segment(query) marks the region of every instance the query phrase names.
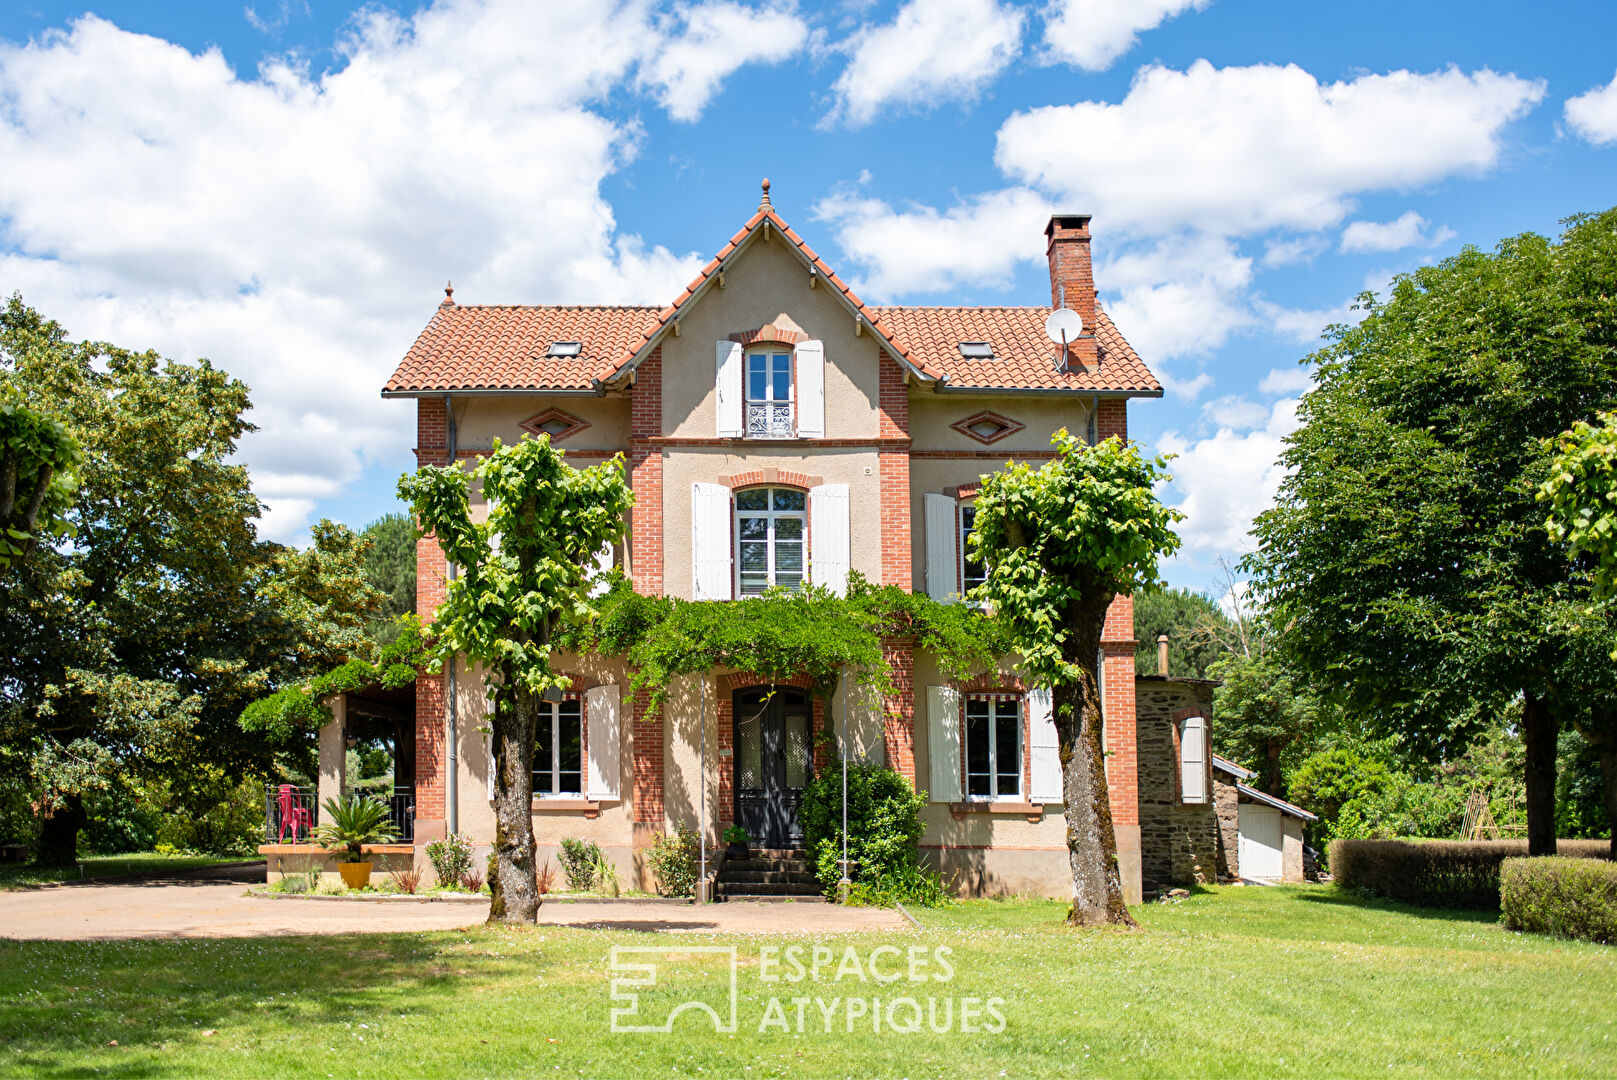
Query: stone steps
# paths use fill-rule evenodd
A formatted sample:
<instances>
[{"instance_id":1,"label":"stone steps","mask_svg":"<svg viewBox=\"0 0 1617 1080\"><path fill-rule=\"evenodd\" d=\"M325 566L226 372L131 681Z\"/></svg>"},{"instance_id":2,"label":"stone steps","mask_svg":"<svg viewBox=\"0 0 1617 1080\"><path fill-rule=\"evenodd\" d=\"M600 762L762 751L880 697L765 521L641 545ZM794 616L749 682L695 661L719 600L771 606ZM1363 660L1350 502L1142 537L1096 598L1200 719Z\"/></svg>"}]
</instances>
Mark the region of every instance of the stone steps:
<instances>
[{"instance_id":1,"label":"stone steps","mask_svg":"<svg viewBox=\"0 0 1617 1080\"><path fill-rule=\"evenodd\" d=\"M803 902L823 900L822 888L809 868L805 852L797 849L755 849L750 850L748 858L727 858L718 880L718 896L727 900L795 900Z\"/></svg>"}]
</instances>

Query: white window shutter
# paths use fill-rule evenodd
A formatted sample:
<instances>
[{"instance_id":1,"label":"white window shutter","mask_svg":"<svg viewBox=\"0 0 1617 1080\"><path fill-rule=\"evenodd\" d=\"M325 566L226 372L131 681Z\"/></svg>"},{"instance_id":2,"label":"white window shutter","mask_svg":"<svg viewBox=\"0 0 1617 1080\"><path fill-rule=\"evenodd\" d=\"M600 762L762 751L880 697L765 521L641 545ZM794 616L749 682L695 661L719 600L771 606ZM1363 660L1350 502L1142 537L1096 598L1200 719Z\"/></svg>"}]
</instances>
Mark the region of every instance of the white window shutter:
<instances>
[{"instance_id":1,"label":"white window shutter","mask_svg":"<svg viewBox=\"0 0 1617 1080\"><path fill-rule=\"evenodd\" d=\"M693 552L693 598L697 600L732 600L731 549L731 491L724 485L694 482L692 500Z\"/></svg>"},{"instance_id":2,"label":"white window shutter","mask_svg":"<svg viewBox=\"0 0 1617 1080\"><path fill-rule=\"evenodd\" d=\"M821 340L805 340L796 346L796 373L797 411L796 434L803 438L821 438L825 436L824 366L824 346Z\"/></svg>"},{"instance_id":3,"label":"white window shutter","mask_svg":"<svg viewBox=\"0 0 1617 1080\"><path fill-rule=\"evenodd\" d=\"M598 597L605 594L609 587L609 577L614 566L614 545L609 540L596 554L594 565L591 573L591 577L594 583L590 589L589 596Z\"/></svg>"},{"instance_id":4,"label":"white window shutter","mask_svg":"<svg viewBox=\"0 0 1617 1080\"><path fill-rule=\"evenodd\" d=\"M1207 754L1206 749L1206 720L1200 716L1185 719L1181 735L1181 779L1182 801L1186 803L1201 803L1206 801Z\"/></svg>"},{"instance_id":5,"label":"white window shutter","mask_svg":"<svg viewBox=\"0 0 1617 1080\"><path fill-rule=\"evenodd\" d=\"M950 686L932 685L927 687L929 779L929 798L931 802L958 802L962 799L960 693Z\"/></svg>"},{"instance_id":6,"label":"white window shutter","mask_svg":"<svg viewBox=\"0 0 1617 1080\"><path fill-rule=\"evenodd\" d=\"M925 541L926 553L926 591L930 597L941 602L954 602L958 599L959 585L957 578L957 521L955 500L942 494L927 493L924 498Z\"/></svg>"},{"instance_id":7,"label":"white window shutter","mask_svg":"<svg viewBox=\"0 0 1617 1080\"><path fill-rule=\"evenodd\" d=\"M1059 749L1059 739L1053 718L1051 690L1037 687L1029 691L1026 697L1030 727L1031 761L1031 781L1030 800L1037 803L1060 803L1064 801L1063 780Z\"/></svg>"},{"instance_id":8,"label":"white window shutter","mask_svg":"<svg viewBox=\"0 0 1617 1080\"><path fill-rule=\"evenodd\" d=\"M718 437L739 438L744 435L743 412L743 349L740 343L720 339L716 344L716 408Z\"/></svg>"},{"instance_id":9,"label":"white window shutter","mask_svg":"<svg viewBox=\"0 0 1617 1080\"><path fill-rule=\"evenodd\" d=\"M620 688L616 683L588 689L585 694L588 732L588 760L587 795L594 800L614 800L620 798L620 749L621 745Z\"/></svg>"},{"instance_id":10,"label":"white window shutter","mask_svg":"<svg viewBox=\"0 0 1617 1080\"><path fill-rule=\"evenodd\" d=\"M850 566L850 535L849 486L845 484L826 484L812 488L809 493L811 548L811 580L814 585L826 587L839 595L846 595L847 582Z\"/></svg>"}]
</instances>

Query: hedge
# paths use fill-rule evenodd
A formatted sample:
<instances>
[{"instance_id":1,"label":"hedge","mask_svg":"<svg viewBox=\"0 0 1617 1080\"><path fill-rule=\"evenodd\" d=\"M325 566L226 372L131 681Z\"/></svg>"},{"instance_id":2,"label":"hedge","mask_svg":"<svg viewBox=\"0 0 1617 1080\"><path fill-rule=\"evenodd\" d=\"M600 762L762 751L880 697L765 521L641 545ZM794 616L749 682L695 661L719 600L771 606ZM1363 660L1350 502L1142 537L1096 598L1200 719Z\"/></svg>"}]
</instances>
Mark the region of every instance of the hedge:
<instances>
[{"instance_id":1,"label":"hedge","mask_svg":"<svg viewBox=\"0 0 1617 1080\"><path fill-rule=\"evenodd\" d=\"M1506 859L1527 856L1526 840L1480 841L1476 842L1369 840L1333 840L1329 846L1329 863L1335 884L1343 888L1361 889L1404 902L1424 906L1482 908L1498 908L1500 898L1500 865ZM1609 857L1609 840L1563 840L1558 841L1558 854L1580 859L1599 859Z\"/></svg>"},{"instance_id":2,"label":"hedge","mask_svg":"<svg viewBox=\"0 0 1617 1080\"><path fill-rule=\"evenodd\" d=\"M1501 912L1507 928L1608 944L1617 943L1617 863L1583 858L1547 857L1539 858L1509 858L1501 866Z\"/></svg>"}]
</instances>

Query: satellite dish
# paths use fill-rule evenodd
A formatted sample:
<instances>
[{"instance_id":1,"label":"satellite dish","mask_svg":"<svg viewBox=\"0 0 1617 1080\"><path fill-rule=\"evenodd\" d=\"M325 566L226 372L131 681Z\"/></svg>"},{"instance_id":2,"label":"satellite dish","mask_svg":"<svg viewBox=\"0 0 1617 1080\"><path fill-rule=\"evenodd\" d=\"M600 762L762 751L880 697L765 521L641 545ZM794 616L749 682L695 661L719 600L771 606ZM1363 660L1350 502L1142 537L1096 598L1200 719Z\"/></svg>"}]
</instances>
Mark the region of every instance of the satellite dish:
<instances>
[{"instance_id":1,"label":"satellite dish","mask_svg":"<svg viewBox=\"0 0 1617 1080\"><path fill-rule=\"evenodd\" d=\"M1083 320L1077 312L1067 308L1060 308L1053 311L1045 320L1045 332L1052 341L1065 347L1083 333Z\"/></svg>"}]
</instances>

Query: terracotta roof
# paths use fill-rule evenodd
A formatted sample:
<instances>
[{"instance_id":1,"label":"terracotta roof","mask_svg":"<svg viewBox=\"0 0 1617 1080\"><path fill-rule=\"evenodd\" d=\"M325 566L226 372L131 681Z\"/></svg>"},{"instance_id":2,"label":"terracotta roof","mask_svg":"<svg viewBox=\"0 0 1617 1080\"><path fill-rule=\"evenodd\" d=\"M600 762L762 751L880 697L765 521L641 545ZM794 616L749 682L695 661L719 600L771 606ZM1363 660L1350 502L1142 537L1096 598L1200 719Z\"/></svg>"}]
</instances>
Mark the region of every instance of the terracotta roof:
<instances>
[{"instance_id":1,"label":"terracotta roof","mask_svg":"<svg viewBox=\"0 0 1617 1080\"><path fill-rule=\"evenodd\" d=\"M1060 373L1054 368L1055 349L1043 332L1046 307L868 307L770 207L765 203L667 307L470 306L444 301L384 388L384 394L455 390L588 389L623 373L748 237L767 223L797 248L826 285L836 289L893 353L925 380L945 380L948 387L966 389L1040 389L1161 394L1161 386L1103 311L1095 322L1100 364L1095 372ZM966 360L957 349L960 341L991 341L994 358ZM583 345L578 357L554 358L545 355L552 341L578 341Z\"/></svg>"},{"instance_id":2,"label":"terracotta roof","mask_svg":"<svg viewBox=\"0 0 1617 1080\"><path fill-rule=\"evenodd\" d=\"M642 339L645 327L658 311L651 307L468 305L442 303L384 388L384 392L483 389L590 389L592 371L607 360L621 357ZM563 358L545 355L554 341L578 341L582 346L580 356Z\"/></svg>"},{"instance_id":3,"label":"terracotta roof","mask_svg":"<svg viewBox=\"0 0 1617 1080\"><path fill-rule=\"evenodd\" d=\"M1161 386L1104 312L1099 310L1094 328L1100 360L1096 371L1058 372L1054 362L1059 349L1044 333L1044 323L1051 309L1040 307L892 307L875 309L882 321L909 350L914 361L942 371L950 388L1029 389L1161 393ZM962 341L987 341L993 346L994 358L966 359L957 348Z\"/></svg>"}]
</instances>

